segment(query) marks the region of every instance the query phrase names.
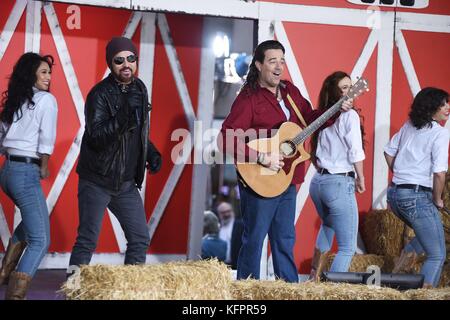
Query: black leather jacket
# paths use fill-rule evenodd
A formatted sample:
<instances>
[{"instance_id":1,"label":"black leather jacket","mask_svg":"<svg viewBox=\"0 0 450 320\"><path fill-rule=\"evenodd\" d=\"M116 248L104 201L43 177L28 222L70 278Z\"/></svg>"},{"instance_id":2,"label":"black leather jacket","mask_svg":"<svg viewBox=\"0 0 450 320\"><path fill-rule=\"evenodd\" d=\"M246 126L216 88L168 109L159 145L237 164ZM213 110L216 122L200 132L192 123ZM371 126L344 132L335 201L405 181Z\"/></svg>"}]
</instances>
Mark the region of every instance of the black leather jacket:
<instances>
[{"instance_id":1,"label":"black leather jacket","mask_svg":"<svg viewBox=\"0 0 450 320\"><path fill-rule=\"evenodd\" d=\"M128 151L130 136L129 129L134 123L130 108L126 99L120 90L111 73L109 76L94 86L88 94L85 105L85 130L82 140L77 172L81 178L88 180L108 189L118 191L122 185L125 168L126 155ZM148 160L148 167L152 173L159 171L161 164L161 155L153 144L148 140L149 128L149 113L151 106L148 100L148 94L144 84L140 79L136 78L137 84L143 94L142 106L146 109L143 113L143 122L141 134L142 151L135 178L136 185L140 190L143 181L146 163Z\"/></svg>"}]
</instances>

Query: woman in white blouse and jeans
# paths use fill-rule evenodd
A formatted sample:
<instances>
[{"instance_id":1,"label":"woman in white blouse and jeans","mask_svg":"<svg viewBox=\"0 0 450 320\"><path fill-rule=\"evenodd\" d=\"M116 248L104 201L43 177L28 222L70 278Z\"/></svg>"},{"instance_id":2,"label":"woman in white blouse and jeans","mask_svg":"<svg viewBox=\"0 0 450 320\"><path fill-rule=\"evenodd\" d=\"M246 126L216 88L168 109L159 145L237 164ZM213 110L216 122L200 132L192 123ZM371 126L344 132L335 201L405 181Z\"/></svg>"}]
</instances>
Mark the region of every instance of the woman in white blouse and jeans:
<instances>
[{"instance_id":1,"label":"woman in white blouse and jeans","mask_svg":"<svg viewBox=\"0 0 450 320\"><path fill-rule=\"evenodd\" d=\"M316 243L312 264L311 279L319 280L335 235L338 246L338 251L329 271L336 272L347 272L353 256L356 251L358 228L358 209L355 194L355 190L360 193L365 192L365 185L363 171L363 161L365 157L363 149L363 131L358 113L354 108L341 114L334 124L314 134L312 138L312 161L317 170L310 185L310 194L322 222ZM327 77L322 86L319 97L319 110L327 110L332 106L344 95L350 90L352 84L350 76L345 72L337 71Z\"/></svg>"},{"instance_id":2,"label":"woman in white blouse and jeans","mask_svg":"<svg viewBox=\"0 0 450 320\"><path fill-rule=\"evenodd\" d=\"M53 95L48 92L50 84L53 61L52 56L41 56L35 53L24 53L14 67L7 89L3 94L0 117L0 150L6 158L0 173L0 184L3 190L20 210L22 220L15 230L6 251L0 272L0 284L8 283L5 299L24 299L30 282L48 249L50 241L49 216L45 198L39 180L49 177L48 163L49 157L53 151L56 136L57 116L57 103Z\"/></svg>"},{"instance_id":3,"label":"woman in white blouse and jeans","mask_svg":"<svg viewBox=\"0 0 450 320\"><path fill-rule=\"evenodd\" d=\"M448 93L443 90L429 87L421 90L414 99L409 115L409 119L393 137L384 149L386 161L393 174L392 185L388 188L387 199L391 208L396 215L415 231L415 237L406 245L393 272L399 272L405 265L412 264L417 254L425 253L427 257L420 272L424 275L424 287L436 287L439 283L440 276L446 255L444 231L438 208L443 208L443 195L446 171L448 167L449 133L447 129L439 124L448 120L450 109L448 102Z\"/></svg>"}]
</instances>

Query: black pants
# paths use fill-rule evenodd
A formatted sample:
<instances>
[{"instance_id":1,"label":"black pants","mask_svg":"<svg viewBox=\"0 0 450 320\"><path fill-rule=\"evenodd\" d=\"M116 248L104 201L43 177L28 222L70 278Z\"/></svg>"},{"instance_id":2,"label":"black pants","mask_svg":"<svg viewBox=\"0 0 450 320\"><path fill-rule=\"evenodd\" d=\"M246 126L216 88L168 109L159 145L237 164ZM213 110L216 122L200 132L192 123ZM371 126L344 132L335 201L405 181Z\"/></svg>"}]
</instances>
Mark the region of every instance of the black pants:
<instances>
[{"instance_id":1,"label":"black pants","mask_svg":"<svg viewBox=\"0 0 450 320\"><path fill-rule=\"evenodd\" d=\"M80 179L78 187L79 220L78 235L70 259L69 266L87 265L90 261L97 245L99 235L106 207L116 216L122 227L127 241L127 248L125 256L125 264L138 264L145 263L146 255L150 240L148 231L143 203L138 191L133 181L124 182L121 188L117 193L104 188L84 179Z\"/></svg>"}]
</instances>

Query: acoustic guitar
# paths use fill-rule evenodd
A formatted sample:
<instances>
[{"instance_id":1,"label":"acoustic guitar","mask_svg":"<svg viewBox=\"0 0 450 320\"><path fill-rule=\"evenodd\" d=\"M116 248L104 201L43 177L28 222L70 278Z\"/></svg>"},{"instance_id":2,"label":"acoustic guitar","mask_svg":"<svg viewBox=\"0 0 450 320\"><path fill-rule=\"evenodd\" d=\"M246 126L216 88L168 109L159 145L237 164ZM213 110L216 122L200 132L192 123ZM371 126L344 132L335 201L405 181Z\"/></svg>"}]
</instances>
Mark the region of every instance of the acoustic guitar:
<instances>
[{"instance_id":1,"label":"acoustic guitar","mask_svg":"<svg viewBox=\"0 0 450 320\"><path fill-rule=\"evenodd\" d=\"M296 123L290 122L286 122L282 124L275 135L270 138L255 139L247 143L248 147L262 153L277 152L282 155L284 164L282 168L277 172L256 163L242 162L237 162L236 166L239 174L247 186L248 186L256 193L264 197L274 197L279 195L285 191L291 183L295 169L298 164L307 160L311 157L305 150L303 145L304 141L323 125L323 124L339 111L343 102L349 99L354 99L368 90L368 83L365 79L360 78L343 97L330 108L303 130Z\"/></svg>"}]
</instances>

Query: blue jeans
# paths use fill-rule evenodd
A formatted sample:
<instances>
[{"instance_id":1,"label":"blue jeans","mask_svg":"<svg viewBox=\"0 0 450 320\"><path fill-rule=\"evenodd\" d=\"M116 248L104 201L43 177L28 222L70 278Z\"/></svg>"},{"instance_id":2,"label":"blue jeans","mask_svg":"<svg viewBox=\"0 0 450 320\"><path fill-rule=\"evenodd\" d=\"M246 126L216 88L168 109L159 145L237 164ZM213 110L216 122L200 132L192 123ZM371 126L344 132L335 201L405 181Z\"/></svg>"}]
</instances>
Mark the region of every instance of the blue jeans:
<instances>
[{"instance_id":1,"label":"blue jeans","mask_svg":"<svg viewBox=\"0 0 450 320\"><path fill-rule=\"evenodd\" d=\"M7 159L4 163L3 167L0 172L0 183L3 190L19 209L21 214L22 220L15 230L12 237L12 242L27 241L27 246L20 260L16 269L17 272L23 272L33 277L46 253L47 253L50 241L49 215L45 197L42 190L40 182L40 170L38 165L11 161Z\"/></svg>"},{"instance_id":2,"label":"blue jeans","mask_svg":"<svg viewBox=\"0 0 450 320\"><path fill-rule=\"evenodd\" d=\"M125 255L125 264L143 264L146 260L146 253L150 242L145 213L142 200L136 187L133 181L124 182L118 192L111 191L92 182L80 178L78 188L79 220L78 235L70 257L70 266L88 265L95 250L100 232L103 218L106 208L110 209L112 213L116 216L122 227L127 241L127 249Z\"/></svg>"},{"instance_id":3,"label":"blue jeans","mask_svg":"<svg viewBox=\"0 0 450 320\"><path fill-rule=\"evenodd\" d=\"M291 185L286 191L277 197L269 198L265 198L258 195L248 188L243 187L239 182L239 187L241 199L241 211L243 219L244 227L242 238L242 245L239 253L237 265L237 279L245 279L249 277L259 279L260 273L260 265L263 243L267 233L270 241L275 276L288 282L298 282L298 273L293 256L293 249L295 242L295 215L296 193L295 186Z\"/></svg>"},{"instance_id":4,"label":"blue jeans","mask_svg":"<svg viewBox=\"0 0 450 320\"><path fill-rule=\"evenodd\" d=\"M423 265L420 273L424 275L424 283L430 284L435 288L439 283L440 277L442 269L446 256L445 240L442 222L438 211L432 200L432 191L421 191L413 189L402 189L395 187L389 187L387 195L388 203L395 214L410 227L414 230L416 236L412 240L405 248L404 250L408 252L415 251L419 254L424 252L427 258Z\"/></svg>"},{"instance_id":5,"label":"blue jeans","mask_svg":"<svg viewBox=\"0 0 450 320\"><path fill-rule=\"evenodd\" d=\"M336 235L338 250L330 269L331 272L347 272L349 268L357 246L358 218L358 211L355 193L355 183L354 178L347 176L316 173L311 182L310 189L310 195L322 222L316 242L316 246L322 253L330 250L332 246L334 235Z\"/></svg>"}]
</instances>

